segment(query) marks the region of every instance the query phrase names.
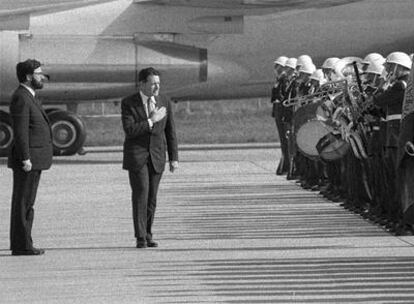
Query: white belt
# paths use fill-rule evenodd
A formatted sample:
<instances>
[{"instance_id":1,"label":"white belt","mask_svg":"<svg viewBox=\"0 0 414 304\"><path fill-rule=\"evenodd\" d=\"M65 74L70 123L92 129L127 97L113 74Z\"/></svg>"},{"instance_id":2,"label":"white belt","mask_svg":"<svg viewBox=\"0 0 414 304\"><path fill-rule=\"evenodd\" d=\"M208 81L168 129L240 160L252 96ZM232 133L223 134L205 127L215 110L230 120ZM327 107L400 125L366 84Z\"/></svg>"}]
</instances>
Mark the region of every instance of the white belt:
<instances>
[{"instance_id":1,"label":"white belt","mask_svg":"<svg viewBox=\"0 0 414 304\"><path fill-rule=\"evenodd\" d=\"M401 120L402 116L401 114L394 114L390 115L387 115L386 117L386 121L397 120Z\"/></svg>"},{"instance_id":2,"label":"white belt","mask_svg":"<svg viewBox=\"0 0 414 304\"><path fill-rule=\"evenodd\" d=\"M379 131L380 129L380 127L378 126L373 126L372 129L376 131Z\"/></svg>"}]
</instances>

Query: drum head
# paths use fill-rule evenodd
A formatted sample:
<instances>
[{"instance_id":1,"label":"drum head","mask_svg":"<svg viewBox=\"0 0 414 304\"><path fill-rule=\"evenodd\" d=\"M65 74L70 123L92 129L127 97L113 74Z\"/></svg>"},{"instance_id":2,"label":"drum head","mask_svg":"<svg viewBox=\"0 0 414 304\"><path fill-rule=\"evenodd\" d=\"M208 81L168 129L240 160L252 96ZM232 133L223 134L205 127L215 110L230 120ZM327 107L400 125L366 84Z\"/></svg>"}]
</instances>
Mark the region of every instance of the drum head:
<instances>
[{"instance_id":1,"label":"drum head","mask_svg":"<svg viewBox=\"0 0 414 304\"><path fill-rule=\"evenodd\" d=\"M317 114L319 106L319 103L312 103L307 105L306 105L299 108L294 112L293 123L294 121L294 129L297 131L302 126L306 123L311 120L317 119Z\"/></svg>"},{"instance_id":2,"label":"drum head","mask_svg":"<svg viewBox=\"0 0 414 304\"><path fill-rule=\"evenodd\" d=\"M298 148L301 152L307 156L312 158L319 157L319 154L316 148L316 146L320 139L332 131L332 127L326 124L322 121L315 119L309 121L305 123L297 130L296 137L296 141Z\"/></svg>"}]
</instances>

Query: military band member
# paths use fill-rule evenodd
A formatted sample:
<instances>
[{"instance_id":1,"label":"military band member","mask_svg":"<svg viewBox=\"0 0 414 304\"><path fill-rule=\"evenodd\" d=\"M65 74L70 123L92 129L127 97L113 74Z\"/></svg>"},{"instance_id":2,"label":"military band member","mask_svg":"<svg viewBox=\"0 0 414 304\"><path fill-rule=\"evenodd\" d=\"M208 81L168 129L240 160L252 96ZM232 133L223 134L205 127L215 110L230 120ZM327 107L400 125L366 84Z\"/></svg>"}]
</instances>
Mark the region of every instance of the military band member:
<instances>
[{"instance_id":1,"label":"military band member","mask_svg":"<svg viewBox=\"0 0 414 304\"><path fill-rule=\"evenodd\" d=\"M301 186L306 189L310 189L317 184L317 179L318 179L315 175L314 165L312 161L302 154L300 153L296 153L293 158L295 162L295 166L297 169L297 174L300 179ZM296 92L296 97L304 96L308 95L310 90L311 86L310 76L315 72L316 68L314 64L310 60L304 61L298 69L298 76L295 81L292 85ZM296 111L301 107L300 103L299 105L293 106L293 110ZM295 120L295 114L294 112L293 120Z\"/></svg>"},{"instance_id":2,"label":"military band member","mask_svg":"<svg viewBox=\"0 0 414 304\"><path fill-rule=\"evenodd\" d=\"M414 218L414 143L414 82L414 69L412 65L410 76L407 85L403 106L401 126L399 138L398 153L398 165L397 167L398 181L401 186L400 189L400 194L401 206L403 215L400 227L400 234L413 234Z\"/></svg>"},{"instance_id":3,"label":"military band member","mask_svg":"<svg viewBox=\"0 0 414 304\"><path fill-rule=\"evenodd\" d=\"M336 81L346 79L348 87L345 94L331 95L325 106L328 113L328 121L333 118L335 110L342 109L345 123L349 121L348 130L349 134L344 134L344 129L338 129L345 137L352 135L355 141L362 145L362 152L354 147L343 157L338 160L323 162L323 170L315 171L320 180L328 180L321 189L321 193L333 201L344 201L343 206L381 224L387 223L388 231L400 234L409 229L414 233L414 143L414 91L412 87L406 93L408 75L412 64L410 56L401 52L393 52L385 58L378 53L369 53L363 60L356 57L348 57L341 59L334 57L327 58L320 69L311 75L304 72L313 60L307 55L300 55L294 66L292 58L285 62L285 76L279 93L282 99L286 100L315 93L323 82L332 82L321 91L341 85ZM297 167L302 175L302 187L307 188L313 177L311 173L316 162L308 162L308 158L298 157L295 134L295 110L299 109L300 104L295 102L295 106L286 107L282 117L286 127L288 136L289 172L287 179L297 178ZM400 131L402 104L406 91L405 119ZM353 58L358 59L358 74L348 61ZM356 86L361 95L351 95ZM362 82L356 81L355 74L359 75ZM335 128L336 117L331 125Z\"/></svg>"},{"instance_id":4,"label":"military band member","mask_svg":"<svg viewBox=\"0 0 414 304\"><path fill-rule=\"evenodd\" d=\"M283 121L283 115L285 110L282 104L283 96L287 84L286 80L285 65L288 59L286 56L279 56L274 62L274 66L275 82L272 88L271 94L272 112L272 116L275 120L281 147L281 155L279 163L276 170L276 174L279 175L287 174L288 170L288 163L286 131L285 124Z\"/></svg>"},{"instance_id":5,"label":"military band member","mask_svg":"<svg viewBox=\"0 0 414 304\"><path fill-rule=\"evenodd\" d=\"M385 168L383 148L385 145L385 124L382 122L385 121L385 112L379 107L368 101L365 111L364 118L367 123L369 128L367 149L370 172L368 171L370 187L372 190L372 194L370 210L371 213L370 218L375 221L380 222L386 213L388 201L386 201L387 195L387 191L385 175ZM365 92L368 98L370 97L382 88L384 80L382 77L385 68L383 64L385 61L385 57L384 59L371 62L366 69L365 86Z\"/></svg>"},{"instance_id":6,"label":"military band member","mask_svg":"<svg viewBox=\"0 0 414 304\"><path fill-rule=\"evenodd\" d=\"M394 52L387 56L385 66L391 79L390 84L384 92L379 92L373 96L373 102L377 105L383 108L386 114L386 130L385 153L384 157L387 182L389 186L388 191L389 194L388 199L387 213L390 220L395 223L399 221L401 216L401 209L399 199L400 199L398 190L396 170L398 153L398 145L402 107L406 87L410 69L411 69L411 60L407 54L400 52Z\"/></svg>"},{"instance_id":7,"label":"military band member","mask_svg":"<svg viewBox=\"0 0 414 304\"><path fill-rule=\"evenodd\" d=\"M287 175L287 179L294 179L293 172L293 161L291 156L293 153L294 148L292 124L292 118L293 112L292 107L283 107L282 113L282 120L284 124L286 132L287 144L287 164L286 164L288 171ZM297 63L297 59L292 57L287 60L285 66L285 70L286 76L283 80L281 91L282 103L286 100L290 99L295 97L295 92L292 92L292 86L297 76L297 72L296 67Z\"/></svg>"},{"instance_id":8,"label":"military band member","mask_svg":"<svg viewBox=\"0 0 414 304\"><path fill-rule=\"evenodd\" d=\"M335 76L335 71L334 69L335 65L340 59L336 57L329 57L331 58L327 58L323 63L321 67L327 81L330 82L336 80L334 74Z\"/></svg>"}]
</instances>

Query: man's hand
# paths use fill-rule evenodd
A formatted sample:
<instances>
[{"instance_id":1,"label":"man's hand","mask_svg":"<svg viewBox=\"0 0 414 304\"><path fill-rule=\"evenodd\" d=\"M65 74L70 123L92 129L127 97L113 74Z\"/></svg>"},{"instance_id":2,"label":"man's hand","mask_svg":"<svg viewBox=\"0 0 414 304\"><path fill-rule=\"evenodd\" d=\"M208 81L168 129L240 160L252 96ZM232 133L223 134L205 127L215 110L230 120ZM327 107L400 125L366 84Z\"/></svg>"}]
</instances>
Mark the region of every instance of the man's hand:
<instances>
[{"instance_id":1,"label":"man's hand","mask_svg":"<svg viewBox=\"0 0 414 304\"><path fill-rule=\"evenodd\" d=\"M22 161L23 165L22 169L24 170L22 171L29 172L30 172L32 168L32 164L30 160L31 159L27 159L27 160Z\"/></svg>"},{"instance_id":2,"label":"man's hand","mask_svg":"<svg viewBox=\"0 0 414 304\"><path fill-rule=\"evenodd\" d=\"M178 170L179 164L178 166L178 161L170 161L170 172L171 172L173 173L177 168Z\"/></svg>"},{"instance_id":3,"label":"man's hand","mask_svg":"<svg viewBox=\"0 0 414 304\"><path fill-rule=\"evenodd\" d=\"M151 112L149 120L150 118L152 122L155 123L163 119L166 115L166 108L164 107L160 107L162 108L155 108L154 111Z\"/></svg>"}]
</instances>

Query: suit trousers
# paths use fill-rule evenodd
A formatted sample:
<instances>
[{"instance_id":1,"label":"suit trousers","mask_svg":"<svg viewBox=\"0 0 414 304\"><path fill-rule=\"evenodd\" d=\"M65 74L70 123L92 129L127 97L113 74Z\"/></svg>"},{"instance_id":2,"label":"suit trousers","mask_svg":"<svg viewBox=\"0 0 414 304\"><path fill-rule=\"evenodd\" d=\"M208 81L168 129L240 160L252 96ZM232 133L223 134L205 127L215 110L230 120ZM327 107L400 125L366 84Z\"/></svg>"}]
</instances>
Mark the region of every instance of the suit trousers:
<instances>
[{"instance_id":1,"label":"suit trousers","mask_svg":"<svg viewBox=\"0 0 414 304\"><path fill-rule=\"evenodd\" d=\"M129 179L132 192L132 207L135 237L140 241L148 240L152 240L152 227L154 220L157 198L157 194L162 174L155 171L150 161L139 170L135 171L129 170Z\"/></svg>"},{"instance_id":2,"label":"suit trousers","mask_svg":"<svg viewBox=\"0 0 414 304\"><path fill-rule=\"evenodd\" d=\"M31 234L34 216L34 205L36 196L41 174L41 170L37 170L26 172L21 169L13 169L13 187L11 211L10 232L10 250L31 250L33 247L33 243Z\"/></svg>"}]
</instances>

